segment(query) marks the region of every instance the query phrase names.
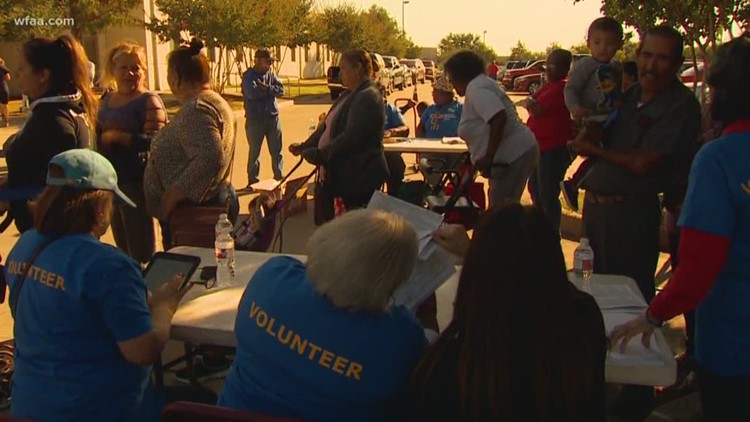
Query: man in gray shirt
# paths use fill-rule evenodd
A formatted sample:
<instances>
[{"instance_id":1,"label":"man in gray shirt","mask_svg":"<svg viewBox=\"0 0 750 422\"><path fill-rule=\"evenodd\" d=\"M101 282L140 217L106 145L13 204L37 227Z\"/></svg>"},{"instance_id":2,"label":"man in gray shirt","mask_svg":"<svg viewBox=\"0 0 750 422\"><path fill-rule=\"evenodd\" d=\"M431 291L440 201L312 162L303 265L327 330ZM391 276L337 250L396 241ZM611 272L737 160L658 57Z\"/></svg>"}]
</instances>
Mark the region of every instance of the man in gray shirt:
<instances>
[{"instance_id":1,"label":"man in gray shirt","mask_svg":"<svg viewBox=\"0 0 750 422\"><path fill-rule=\"evenodd\" d=\"M583 214L584 232L589 239L595 255L594 273L623 275L633 278L647 302L655 295L654 276L659 255L661 212L659 196L674 181L677 164L689 154L690 146L698 136L700 120L700 107L692 92L677 79L676 75L682 63L683 38L674 28L660 26L649 31L644 37L638 51L638 65L640 82L624 95L618 118L604 133L604 148L596 142L577 139L570 144L579 155L597 158L583 183L586 192ZM634 400L630 407L642 408L645 417L653 404L653 389L641 388L628 398Z\"/></svg>"}]
</instances>

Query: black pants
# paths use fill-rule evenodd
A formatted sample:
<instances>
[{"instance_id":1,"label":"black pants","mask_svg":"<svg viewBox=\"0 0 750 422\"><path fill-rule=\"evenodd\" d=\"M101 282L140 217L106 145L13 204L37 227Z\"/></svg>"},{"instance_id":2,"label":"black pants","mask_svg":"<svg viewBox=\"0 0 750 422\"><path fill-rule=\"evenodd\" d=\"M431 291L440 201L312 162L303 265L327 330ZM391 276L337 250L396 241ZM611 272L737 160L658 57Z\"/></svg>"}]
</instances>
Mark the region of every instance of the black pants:
<instances>
[{"instance_id":1,"label":"black pants","mask_svg":"<svg viewBox=\"0 0 750 422\"><path fill-rule=\"evenodd\" d=\"M659 243L659 234L661 219L661 208L657 197L629 201L613 204L598 204L591 202L588 195L584 205L583 216L584 231L589 240L594 253L594 273L624 275L634 279L646 301L650 303L655 294L655 283L654 278L660 250Z\"/></svg>"},{"instance_id":2,"label":"black pants","mask_svg":"<svg viewBox=\"0 0 750 422\"><path fill-rule=\"evenodd\" d=\"M397 195L400 188L402 186L405 175L406 165L400 153L394 152L386 152L385 156L389 174L387 181L388 195Z\"/></svg>"},{"instance_id":3,"label":"black pants","mask_svg":"<svg viewBox=\"0 0 750 422\"><path fill-rule=\"evenodd\" d=\"M721 422L748 421L747 406L747 401L750 397L750 377L726 377L710 372L700 366L697 373L703 411L703 420L707 422Z\"/></svg>"},{"instance_id":4,"label":"black pants","mask_svg":"<svg viewBox=\"0 0 750 422\"><path fill-rule=\"evenodd\" d=\"M659 245L659 234L661 219L661 208L657 196L613 204L596 204L587 196L583 211L583 220L585 235L589 238L594 254L594 273L624 275L634 279L646 302L650 303L655 294L655 274L660 250ZM629 404L627 411L641 415L646 414L654 407L654 389L650 387L625 385L621 393L625 403Z\"/></svg>"}]
</instances>

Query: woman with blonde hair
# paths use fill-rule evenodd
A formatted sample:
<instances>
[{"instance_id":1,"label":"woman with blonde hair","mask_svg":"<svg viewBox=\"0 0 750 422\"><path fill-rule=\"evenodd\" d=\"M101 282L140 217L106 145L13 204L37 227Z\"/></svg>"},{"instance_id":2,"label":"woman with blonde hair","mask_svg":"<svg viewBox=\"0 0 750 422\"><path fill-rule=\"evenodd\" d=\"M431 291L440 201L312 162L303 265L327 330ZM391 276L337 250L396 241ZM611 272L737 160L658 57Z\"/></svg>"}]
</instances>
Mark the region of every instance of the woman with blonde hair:
<instances>
[{"instance_id":1,"label":"woman with blonde hair","mask_svg":"<svg viewBox=\"0 0 750 422\"><path fill-rule=\"evenodd\" d=\"M97 148L113 165L117 172L121 190L136 202L137 208L120 205L115 206L112 222L112 229L116 245L132 258L141 263L147 263L155 252L155 237L152 217L146 212L143 182L147 156L153 136L167 123L167 114L161 97L146 88L146 63L145 50L139 45L127 41L117 45L110 50L104 68L104 82L112 89L102 97L97 126Z\"/></svg>"},{"instance_id":2,"label":"woman with blonde hair","mask_svg":"<svg viewBox=\"0 0 750 422\"><path fill-rule=\"evenodd\" d=\"M246 288L239 306L235 327L238 345L235 362L226 380L218 404L222 406L306 420L345 421L391 420L398 404L394 402L407 385L410 374L426 343L424 331L411 312L404 307L392 305L393 293L410 277L415 265L417 253L417 237L411 226L402 217L375 210L354 210L320 227L310 239L307 264L290 257L273 257L258 269Z\"/></svg>"}]
</instances>

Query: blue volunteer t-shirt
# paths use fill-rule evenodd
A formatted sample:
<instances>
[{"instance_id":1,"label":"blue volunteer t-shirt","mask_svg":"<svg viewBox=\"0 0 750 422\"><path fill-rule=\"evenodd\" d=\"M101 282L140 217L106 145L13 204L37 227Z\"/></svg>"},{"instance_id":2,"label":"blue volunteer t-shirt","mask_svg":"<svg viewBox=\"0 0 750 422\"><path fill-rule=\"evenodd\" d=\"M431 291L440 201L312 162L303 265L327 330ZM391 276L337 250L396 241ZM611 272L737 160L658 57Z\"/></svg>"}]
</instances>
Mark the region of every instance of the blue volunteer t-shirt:
<instances>
[{"instance_id":1,"label":"blue volunteer t-shirt","mask_svg":"<svg viewBox=\"0 0 750 422\"><path fill-rule=\"evenodd\" d=\"M150 382L151 368L127 363L116 344L140 336L152 330L152 320L147 301L147 289L137 264L116 248L102 244L89 233L61 237L47 246L34 261L22 286L16 307L14 333L16 346L11 413L15 416L40 421L141 421L158 420L160 403ZM48 238L33 229L22 235L8 256L5 272L13 295L29 259Z\"/></svg>"},{"instance_id":2,"label":"blue volunteer t-shirt","mask_svg":"<svg viewBox=\"0 0 750 422\"><path fill-rule=\"evenodd\" d=\"M385 107L385 113L386 117L384 127L385 131L386 130L406 125L405 120L399 109L392 104L386 102Z\"/></svg>"},{"instance_id":3,"label":"blue volunteer t-shirt","mask_svg":"<svg viewBox=\"0 0 750 422\"><path fill-rule=\"evenodd\" d=\"M680 226L694 229L731 239L727 263L707 296L699 305L696 312L696 357L699 363L710 371L724 376L741 377L750 377L750 160L750 130L726 135L702 148L696 156L690 174L688 191L679 222Z\"/></svg>"},{"instance_id":4,"label":"blue volunteer t-shirt","mask_svg":"<svg viewBox=\"0 0 750 422\"><path fill-rule=\"evenodd\" d=\"M463 105L457 101L453 101L446 105L440 106L436 104L430 105L424 112L421 117L426 137L442 139L444 137L454 137L458 136L458 127L460 122Z\"/></svg>"},{"instance_id":5,"label":"blue volunteer t-shirt","mask_svg":"<svg viewBox=\"0 0 750 422\"><path fill-rule=\"evenodd\" d=\"M414 367L426 343L423 330L412 314L403 307L392 308L389 313L377 315L354 313L338 308L330 301L317 293L306 276L305 265L289 256L271 259L257 270L244 293L239 306L235 329L237 340L236 360L225 382L218 404L222 406L314 421L385 421L388 408L405 389Z\"/></svg>"}]
</instances>

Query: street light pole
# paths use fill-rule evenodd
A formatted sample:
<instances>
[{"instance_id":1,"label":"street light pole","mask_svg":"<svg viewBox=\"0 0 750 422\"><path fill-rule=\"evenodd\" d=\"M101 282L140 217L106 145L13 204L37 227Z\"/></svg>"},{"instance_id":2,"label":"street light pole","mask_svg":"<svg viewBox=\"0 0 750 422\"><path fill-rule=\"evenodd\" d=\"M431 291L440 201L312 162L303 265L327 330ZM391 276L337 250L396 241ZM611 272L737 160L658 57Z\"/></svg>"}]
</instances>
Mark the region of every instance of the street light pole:
<instances>
[{"instance_id":1,"label":"street light pole","mask_svg":"<svg viewBox=\"0 0 750 422\"><path fill-rule=\"evenodd\" d=\"M408 0L402 0L402 30L404 37L406 36L405 29L405 23L404 25L405 19L405 5L410 3L410 1Z\"/></svg>"},{"instance_id":2,"label":"street light pole","mask_svg":"<svg viewBox=\"0 0 750 422\"><path fill-rule=\"evenodd\" d=\"M487 45L486 44L486 38L487 30L484 30L483 33L483 44Z\"/></svg>"}]
</instances>

